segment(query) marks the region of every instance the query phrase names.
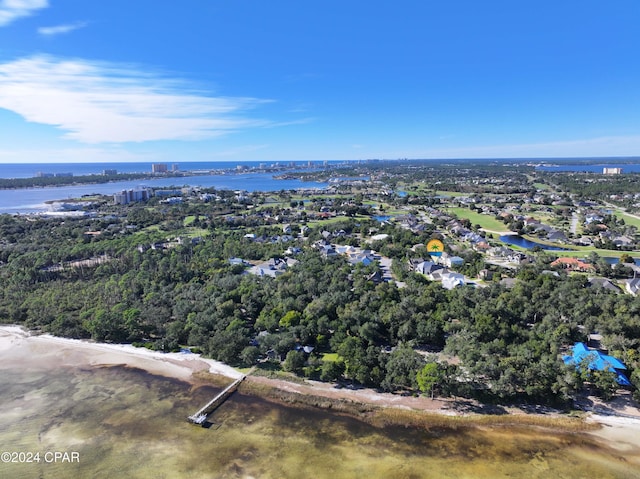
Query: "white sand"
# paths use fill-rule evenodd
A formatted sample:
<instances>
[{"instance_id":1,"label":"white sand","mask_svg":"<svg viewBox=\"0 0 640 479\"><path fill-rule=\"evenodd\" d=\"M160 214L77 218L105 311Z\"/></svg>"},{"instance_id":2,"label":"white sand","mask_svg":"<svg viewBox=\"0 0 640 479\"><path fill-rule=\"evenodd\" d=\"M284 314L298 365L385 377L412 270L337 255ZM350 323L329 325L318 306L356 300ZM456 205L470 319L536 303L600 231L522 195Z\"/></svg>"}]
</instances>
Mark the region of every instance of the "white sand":
<instances>
[{"instance_id":1,"label":"white sand","mask_svg":"<svg viewBox=\"0 0 640 479\"><path fill-rule=\"evenodd\" d=\"M604 441L611 447L622 452L640 452L640 418L632 418L597 414L593 414L586 420L600 424L602 427L598 430L589 433Z\"/></svg>"},{"instance_id":2,"label":"white sand","mask_svg":"<svg viewBox=\"0 0 640 479\"><path fill-rule=\"evenodd\" d=\"M151 373L188 380L194 372L203 370L233 378L243 376L240 372L231 367L217 361L203 358L199 354L185 353L164 353L126 345L98 343L88 341L62 338L46 335L32 335L19 326L0 326L0 353L5 364L19 364L27 361L25 355L36 353L40 363L44 365L77 366L87 365L92 366L125 365L142 369ZM29 366L33 367L32 361Z\"/></svg>"},{"instance_id":3,"label":"white sand","mask_svg":"<svg viewBox=\"0 0 640 479\"><path fill-rule=\"evenodd\" d=\"M123 365L139 368L155 374L187 380L196 372L204 370L231 378L239 378L242 373L220 362L203 358L199 354L163 353L126 345L98 343L88 341L62 338L45 335L33 335L18 326L0 326L0 369L4 366L12 367L23 363L27 368L36 368L40 365L45 371L53 365L66 366L96 366ZM290 383L259 377L251 379L261 382L268 382L293 392L342 397L374 404L379 403L393 407L435 410L444 414L461 414L456 411L447 410L447 401L431 400L424 398L404 398L386 394L382 394L369 390L337 390L331 385L312 382L305 387ZM591 413L587 420L602 425L600 429L588 433L621 452L640 452L640 411L636 408L626 407L623 411L627 417Z\"/></svg>"}]
</instances>

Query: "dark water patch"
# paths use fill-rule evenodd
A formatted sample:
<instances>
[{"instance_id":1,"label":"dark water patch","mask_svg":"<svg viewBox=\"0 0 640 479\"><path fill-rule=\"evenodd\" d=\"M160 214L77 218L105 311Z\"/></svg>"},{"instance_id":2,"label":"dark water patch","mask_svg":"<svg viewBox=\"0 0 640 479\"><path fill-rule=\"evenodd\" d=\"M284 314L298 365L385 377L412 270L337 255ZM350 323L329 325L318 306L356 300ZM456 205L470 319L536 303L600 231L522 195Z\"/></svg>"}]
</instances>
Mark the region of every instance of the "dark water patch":
<instances>
[{"instance_id":1,"label":"dark water patch","mask_svg":"<svg viewBox=\"0 0 640 479\"><path fill-rule=\"evenodd\" d=\"M544 250L559 251L570 251L570 249L554 246L544 244L528 240L518 235L503 235L498 238L504 243L521 247L527 249L533 249L534 247L538 247Z\"/></svg>"},{"instance_id":2,"label":"dark water patch","mask_svg":"<svg viewBox=\"0 0 640 479\"><path fill-rule=\"evenodd\" d=\"M138 478L296 478L305 477L338 479L355 478L517 478L579 477L622 478L637 475L629 456L625 460L581 434L559 433L532 427L503 426L489 427L452 423L452 427L421 425L373 424L342 414L311 407L301 408L278 404L242 393L235 393L210 418L214 426L208 430L187 423L186 418L214 396L221 388L206 385L198 386L129 368L114 367L86 370L54 370L45 377L24 371L3 370L3 386L0 390L0 436L2 444L26 450L36 447L80 451L81 464L43 468L0 464L0 477L91 478L131 477ZM14 392L31 399L26 405L15 399Z\"/></svg>"}]
</instances>

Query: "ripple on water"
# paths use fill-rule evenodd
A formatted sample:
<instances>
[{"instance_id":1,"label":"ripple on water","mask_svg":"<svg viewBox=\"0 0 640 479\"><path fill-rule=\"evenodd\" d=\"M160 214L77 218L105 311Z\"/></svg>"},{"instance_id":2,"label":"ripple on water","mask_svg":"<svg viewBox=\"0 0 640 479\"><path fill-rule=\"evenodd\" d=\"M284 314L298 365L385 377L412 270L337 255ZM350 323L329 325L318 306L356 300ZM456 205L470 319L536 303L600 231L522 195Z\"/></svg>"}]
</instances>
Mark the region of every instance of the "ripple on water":
<instances>
[{"instance_id":1,"label":"ripple on water","mask_svg":"<svg viewBox=\"0 0 640 479\"><path fill-rule=\"evenodd\" d=\"M237 393L209 418L216 425L210 429L194 427L184 419L220 389L210 387L195 388L184 382L150 375L138 370L112 367L108 368L55 370L46 375L5 368L0 393L0 435L3 446L24 451L42 449L81 452L81 463L48 465L0 464L0 477L91 478L131 477L136 478L296 478L305 477L338 479L353 478L534 478L565 477L632 478L640 475L628 458L599 446L584 435L554 434L537 429L499 427L478 429L469 427L443 428L428 430L400 427L375 427L351 418L316 410L299 410L280 406Z\"/></svg>"}]
</instances>

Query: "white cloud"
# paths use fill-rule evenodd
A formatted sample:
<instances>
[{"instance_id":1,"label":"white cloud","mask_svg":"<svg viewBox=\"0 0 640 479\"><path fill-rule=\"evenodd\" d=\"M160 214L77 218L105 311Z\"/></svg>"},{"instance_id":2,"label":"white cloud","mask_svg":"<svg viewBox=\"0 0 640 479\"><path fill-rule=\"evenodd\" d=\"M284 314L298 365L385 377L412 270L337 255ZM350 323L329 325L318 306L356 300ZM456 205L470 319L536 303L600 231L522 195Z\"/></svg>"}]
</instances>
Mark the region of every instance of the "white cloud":
<instances>
[{"instance_id":1,"label":"white cloud","mask_svg":"<svg viewBox=\"0 0 640 479\"><path fill-rule=\"evenodd\" d=\"M67 132L64 137L86 143L140 142L158 140L196 140L216 137L233 131L260 126L273 126L272 122L246 117L245 111L270 101L252 98L232 97L214 97L208 92L196 91L185 82L166 78L134 68L105 63L80 60L62 60L46 56L36 56L0 65L0 107L17 113L28 121L55 126Z\"/></svg>"},{"instance_id":2,"label":"white cloud","mask_svg":"<svg viewBox=\"0 0 640 479\"><path fill-rule=\"evenodd\" d=\"M48 27L42 27L38 28L38 34L49 37L68 33L85 27L88 24L85 22L74 22L76 23L60 25Z\"/></svg>"},{"instance_id":3,"label":"white cloud","mask_svg":"<svg viewBox=\"0 0 640 479\"><path fill-rule=\"evenodd\" d=\"M0 0L0 27L7 25L19 18L29 16L37 10L49 7L48 6L48 0Z\"/></svg>"}]
</instances>

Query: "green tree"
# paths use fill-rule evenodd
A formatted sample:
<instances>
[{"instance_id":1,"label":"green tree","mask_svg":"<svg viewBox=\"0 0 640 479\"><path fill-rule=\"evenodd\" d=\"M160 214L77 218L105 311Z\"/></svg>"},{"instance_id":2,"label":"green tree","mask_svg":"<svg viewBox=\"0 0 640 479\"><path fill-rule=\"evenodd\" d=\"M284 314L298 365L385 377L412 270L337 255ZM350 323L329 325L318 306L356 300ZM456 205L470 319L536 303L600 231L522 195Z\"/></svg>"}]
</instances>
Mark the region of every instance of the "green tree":
<instances>
[{"instance_id":1,"label":"green tree","mask_svg":"<svg viewBox=\"0 0 640 479\"><path fill-rule=\"evenodd\" d=\"M306 362L305 354L301 351L292 350L287 353L285 360L283 364L283 368L285 371L292 372L298 374L301 372Z\"/></svg>"},{"instance_id":2,"label":"green tree","mask_svg":"<svg viewBox=\"0 0 640 479\"><path fill-rule=\"evenodd\" d=\"M279 322L279 326L287 328L289 327L298 325L301 319L301 315L298 311L290 310L281 318Z\"/></svg>"},{"instance_id":3,"label":"green tree","mask_svg":"<svg viewBox=\"0 0 640 479\"><path fill-rule=\"evenodd\" d=\"M402 344L395 349L389 356L386 366L386 374L381 385L385 390L391 391L403 388L413 389L417 386L416 375L424 363L424 359L408 345Z\"/></svg>"},{"instance_id":4,"label":"green tree","mask_svg":"<svg viewBox=\"0 0 640 479\"><path fill-rule=\"evenodd\" d=\"M320 378L322 381L333 382L337 381L341 378L345 371L345 366L344 361L338 360L336 361L324 361L322 365Z\"/></svg>"},{"instance_id":5,"label":"green tree","mask_svg":"<svg viewBox=\"0 0 640 479\"><path fill-rule=\"evenodd\" d=\"M606 401L611 400L615 394L619 386L617 382L617 376L615 372L610 370L605 370L601 371L594 371L592 375L592 381L597 390L599 395Z\"/></svg>"},{"instance_id":6,"label":"green tree","mask_svg":"<svg viewBox=\"0 0 640 479\"><path fill-rule=\"evenodd\" d=\"M419 370L416 376L416 381L421 392L425 393L429 393L433 400L435 389L440 384L444 378L443 372L438 363L434 362L428 362L423 368Z\"/></svg>"},{"instance_id":7,"label":"green tree","mask_svg":"<svg viewBox=\"0 0 640 479\"><path fill-rule=\"evenodd\" d=\"M255 364L260 356L260 351L258 347L254 346L247 346L241 351L240 358L245 365L251 365Z\"/></svg>"}]
</instances>

